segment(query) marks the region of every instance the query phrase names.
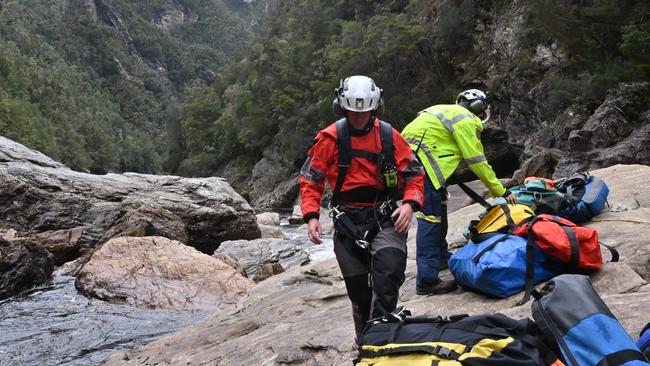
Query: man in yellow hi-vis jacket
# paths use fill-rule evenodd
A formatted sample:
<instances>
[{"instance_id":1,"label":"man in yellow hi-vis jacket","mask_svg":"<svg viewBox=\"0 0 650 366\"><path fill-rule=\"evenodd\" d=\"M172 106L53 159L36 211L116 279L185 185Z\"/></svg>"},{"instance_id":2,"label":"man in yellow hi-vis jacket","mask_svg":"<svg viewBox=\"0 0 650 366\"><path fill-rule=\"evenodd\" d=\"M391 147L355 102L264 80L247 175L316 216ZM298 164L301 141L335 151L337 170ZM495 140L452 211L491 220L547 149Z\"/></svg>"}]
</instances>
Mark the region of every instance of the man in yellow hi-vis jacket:
<instances>
[{"instance_id":1,"label":"man in yellow hi-vis jacket","mask_svg":"<svg viewBox=\"0 0 650 366\"><path fill-rule=\"evenodd\" d=\"M453 291L457 286L455 281L441 281L438 277L440 268L444 268L449 257L446 239L447 229L446 180L454 173L461 161L465 161L488 189L492 197L505 197L509 204L517 203L515 196L500 183L486 159L480 137L483 126L483 121L489 112L485 93L476 89L471 89L460 93L456 100L456 104L432 106L420 112L416 118L406 126L402 133L424 167L428 178L424 180L425 197L423 206L416 216L418 220L416 243L416 259L417 267L416 290L417 294L424 295L443 293Z\"/></svg>"}]
</instances>

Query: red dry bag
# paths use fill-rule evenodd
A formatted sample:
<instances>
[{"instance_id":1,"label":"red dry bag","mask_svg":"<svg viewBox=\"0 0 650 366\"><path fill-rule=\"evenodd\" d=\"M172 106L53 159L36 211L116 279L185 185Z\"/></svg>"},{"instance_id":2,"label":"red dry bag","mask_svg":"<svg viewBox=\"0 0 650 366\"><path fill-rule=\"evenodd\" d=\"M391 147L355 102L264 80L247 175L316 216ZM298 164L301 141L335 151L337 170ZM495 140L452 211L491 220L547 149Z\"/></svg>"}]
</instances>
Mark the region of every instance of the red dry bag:
<instances>
[{"instance_id":1,"label":"red dry bag","mask_svg":"<svg viewBox=\"0 0 650 366\"><path fill-rule=\"evenodd\" d=\"M569 265L570 269L589 270L597 270L601 268L603 262L598 240L598 235L596 230L592 228L579 226L568 220L555 216L545 214L541 214L536 217L526 225L521 225L514 230L514 234L526 238L532 233L532 238L535 244L545 253L561 262Z\"/></svg>"}]
</instances>

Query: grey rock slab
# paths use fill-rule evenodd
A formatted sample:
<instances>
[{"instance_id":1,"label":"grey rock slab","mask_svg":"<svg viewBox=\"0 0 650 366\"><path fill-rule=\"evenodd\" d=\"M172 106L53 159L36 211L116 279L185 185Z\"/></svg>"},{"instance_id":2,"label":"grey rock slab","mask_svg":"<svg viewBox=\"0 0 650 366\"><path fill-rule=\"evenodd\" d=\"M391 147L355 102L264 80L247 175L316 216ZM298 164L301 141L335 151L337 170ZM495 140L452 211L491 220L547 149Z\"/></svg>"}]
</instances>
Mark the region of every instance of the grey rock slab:
<instances>
[{"instance_id":1,"label":"grey rock slab","mask_svg":"<svg viewBox=\"0 0 650 366\"><path fill-rule=\"evenodd\" d=\"M309 254L305 249L308 245L289 240L270 238L263 238L254 240L239 240L223 242L216 253L228 253L237 259L246 272L248 276L252 278L265 264L280 263L284 269L303 264L309 261Z\"/></svg>"},{"instance_id":2,"label":"grey rock slab","mask_svg":"<svg viewBox=\"0 0 650 366\"><path fill-rule=\"evenodd\" d=\"M40 153L5 138L0 138L0 227L4 229L14 229L21 235L83 227L83 233L79 240L80 254L90 251L111 237L110 233L144 230L149 234L169 236L173 239L185 240L187 244L205 252L213 252L222 241L234 239L253 239L260 236L254 213L249 204L222 179L214 177L202 178L187 178L165 175L152 175L132 173L96 175L74 171ZM134 216L132 220L122 219L126 215Z\"/></svg>"}]
</instances>

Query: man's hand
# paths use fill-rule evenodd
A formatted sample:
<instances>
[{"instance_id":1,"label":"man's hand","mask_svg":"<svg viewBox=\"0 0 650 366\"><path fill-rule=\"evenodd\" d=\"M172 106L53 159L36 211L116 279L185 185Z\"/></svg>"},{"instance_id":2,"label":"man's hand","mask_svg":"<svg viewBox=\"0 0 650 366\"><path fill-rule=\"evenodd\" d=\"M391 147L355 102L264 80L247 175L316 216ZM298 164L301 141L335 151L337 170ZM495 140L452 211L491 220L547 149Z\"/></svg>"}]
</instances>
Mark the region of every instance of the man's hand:
<instances>
[{"instance_id":1,"label":"man's hand","mask_svg":"<svg viewBox=\"0 0 650 366\"><path fill-rule=\"evenodd\" d=\"M410 227L413 215L413 209L410 203L404 203L401 207L397 208L392 214L391 217L394 222L394 226L397 232L407 232Z\"/></svg>"},{"instance_id":2,"label":"man's hand","mask_svg":"<svg viewBox=\"0 0 650 366\"><path fill-rule=\"evenodd\" d=\"M309 220L308 225L308 235L310 240L315 244L320 244L322 241L322 228L318 219L314 218L313 218Z\"/></svg>"},{"instance_id":3,"label":"man's hand","mask_svg":"<svg viewBox=\"0 0 650 366\"><path fill-rule=\"evenodd\" d=\"M513 205L517 203L517 199L515 195L511 192L508 190L507 190L503 197L507 202L508 204Z\"/></svg>"}]
</instances>

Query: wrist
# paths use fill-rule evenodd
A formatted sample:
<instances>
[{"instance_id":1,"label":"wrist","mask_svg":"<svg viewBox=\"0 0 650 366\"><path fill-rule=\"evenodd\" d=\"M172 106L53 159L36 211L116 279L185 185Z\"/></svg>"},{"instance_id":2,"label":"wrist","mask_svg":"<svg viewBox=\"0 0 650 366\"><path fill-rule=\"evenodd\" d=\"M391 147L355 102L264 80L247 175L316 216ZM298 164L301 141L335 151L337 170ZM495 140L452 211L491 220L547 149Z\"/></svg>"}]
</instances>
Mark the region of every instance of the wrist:
<instances>
[{"instance_id":1,"label":"wrist","mask_svg":"<svg viewBox=\"0 0 650 366\"><path fill-rule=\"evenodd\" d=\"M412 211L417 212L415 211L419 211L420 207L420 205L413 201L407 200L409 201L403 201L403 205L405 205L407 204L411 206Z\"/></svg>"},{"instance_id":2,"label":"wrist","mask_svg":"<svg viewBox=\"0 0 650 366\"><path fill-rule=\"evenodd\" d=\"M311 212L306 214L303 216L303 222L308 224L311 219L315 219L318 220L319 218L319 214L315 212Z\"/></svg>"}]
</instances>

